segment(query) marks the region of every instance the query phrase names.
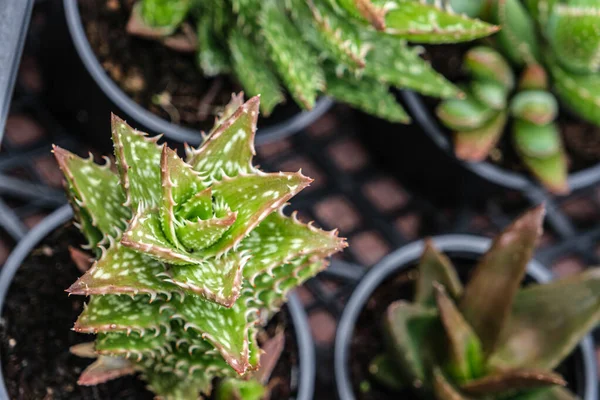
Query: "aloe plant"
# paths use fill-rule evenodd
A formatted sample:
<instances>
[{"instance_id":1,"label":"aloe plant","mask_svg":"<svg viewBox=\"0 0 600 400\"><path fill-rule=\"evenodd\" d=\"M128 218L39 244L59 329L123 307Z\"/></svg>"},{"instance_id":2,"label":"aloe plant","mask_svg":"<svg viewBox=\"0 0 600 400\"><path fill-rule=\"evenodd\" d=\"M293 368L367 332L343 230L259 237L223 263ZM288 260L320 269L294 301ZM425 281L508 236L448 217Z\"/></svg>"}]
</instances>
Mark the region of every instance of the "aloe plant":
<instances>
[{"instance_id":1,"label":"aloe plant","mask_svg":"<svg viewBox=\"0 0 600 400\"><path fill-rule=\"evenodd\" d=\"M138 371L158 397L168 399L196 399L200 393L209 394L214 378L221 378L225 386L219 390L219 399L233 399L236 392L255 393L250 398L260 398L265 390L255 381L261 353L257 343L257 332L284 303L288 292L326 267L327 257L345 247L345 240L338 237L336 231L327 232L298 221L295 212L290 218L281 212L286 202L312 181L301 173L264 173L252 164L259 98L255 97L244 104L240 95L234 97L200 148L187 148L185 161L174 151L132 128L116 116L112 116L112 132L118 173L113 170L107 158L106 165L97 165L92 158L83 159L59 147L54 147L55 156L66 178L68 194L80 229L88 241L87 248L98 256L93 266L67 290L72 295L85 295L91 298L74 325L74 331L97 335L95 342L75 348L75 353L98 358L81 374L80 384L91 385Z\"/></svg>"},{"instance_id":2,"label":"aloe plant","mask_svg":"<svg viewBox=\"0 0 600 400\"><path fill-rule=\"evenodd\" d=\"M370 113L396 122L409 122L409 117L389 91L389 87L407 88L431 96L450 98L460 95L460 90L435 71L419 55L420 49L408 46L406 42L419 43L453 43L471 40L489 35L497 30L496 26L454 12L440 3L411 0L195 0L139 0L132 15L131 33L164 40L175 32L187 20L195 21L197 28L198 65L207 77L231 72L250 95L262 94L262 113L269 115L275 106L285 101L282 85L301 108L311 109L319 95L325 94Z\"/></svg>"},{"instance_id":3,"label":"aloe plant","mask_svg":"<svg viewBox=\"0 0 600 400\"><path fill-rule=\"evenodd\" d=\"M412 389L424 398L463 400L474 399L566 400L577 398L565 386L565 380L553 370L569 355L585 334L600 322L600 270L592 269L575 276L545 284L522 285L536 242L541 237L544 209L543 204L527 212L516 220L495 238L489 250L482 256L464 287L450 259L438 251L430 240L426 243L418 268L414 302L399 300L389 306L383 320L387 340L386 352L375 357L369 368L375 380L393 390Z\"/></svg>"},{"instance_id":4,"label":"aloe plant","mask_svg":"<svg viewBox=\"0 0 600 400\"><path fill-rule=\"evenodd\" d=\"M444 125L454 131L454 143L456 156L467 161L481 161L486 159L510 124L513 144L523 164L551 191L558 194L568 193L568 166L562 141L555 120L558 113L558 102L548 88L548 78L544 68L537 64L532 64L525 67L517 86L512 69L507 60L497 51L489 47L478 46L469 50L464 56L464 68L470 72L472 79L465 90L468 94L465 99L448 99L439 104L436 111L438 117Z\"/></svg>"}]
</instances>

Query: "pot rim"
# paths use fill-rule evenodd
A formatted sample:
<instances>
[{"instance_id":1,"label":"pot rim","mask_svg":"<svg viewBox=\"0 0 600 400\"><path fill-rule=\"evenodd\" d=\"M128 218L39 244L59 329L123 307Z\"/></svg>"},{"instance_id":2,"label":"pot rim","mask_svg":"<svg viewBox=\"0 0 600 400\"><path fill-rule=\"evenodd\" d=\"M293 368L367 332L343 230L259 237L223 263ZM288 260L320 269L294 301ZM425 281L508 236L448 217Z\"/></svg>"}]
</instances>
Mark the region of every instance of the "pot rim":
<instances>
[{"instance_id":1,"label":"pot rim","mask_svg":"<svg viewBox=\"0 0 600 400\"><path fill-rule=\"evenodd\" d=\"M525 175L517 172L506 170L486 161L480 162L470 162L458 159L455 155L452 144L447 135L443 133L435 118L429 111L422 100L422 96L415 92L407 91L402 91L401 95L415 121L419 124L428 136L433 140L436 145L446 153L452 156L460 165L481 177L500 186L525 192L535 190L539 190L540 186L534 181ZM568 179L568 183L572 192L592 185L600 181L600 162L595 165L569 174Z\"/></svg>"},{"instance_id":2,"label":"pot rim","mask_svg":"<svg viewBox=\"0 0 600 400\"><path fill-rule=\"evenodd\" d=\"M389 276L403 269L420 258L425 244L424 239L411 243L396 250L384 258L369 270L354 290L345 308L337 329L334 352L335 378L339 398L345 400L355 400L351 377L348 369L350 344L353 334L355 325L365 303L381 283ZM454 234L433 236L432 241L441 252L451 252L455 251L482 254L490 248L492 239L472 235ZM584 382L584 400L598 400L597 364L592 337L588 333L578 345L582 354ZM553 279L552 273L537 260L533 259L527 265L527 274L539 282L547 282Z\"/></svg>"},{"instance_id":3,"label":"pot rim","mask_svg":"<svg viewBox=\"0 0 600 400\"><path fill-rule=\"evenodd\" d=\"M6 297L14 276L22 263L32 250L53 231L73 218L73 214L70 205L66 204L57 209L38 224L22 239L10 254L0 273L0 316L2 315ZM315 369L315 358L314 347L306 313L300 301L294 292L288 295L287 305L291 316L299 354L299 365L298 400L312 400L314 391ZM2 368L0 366L0 399L9 399Z\"/></svg>"},{"instance_id":4,"label":"pot rim","mask_svg":"<svg viewBox=\"0 0 600 400\"><path fill-rule=\"evenodd\" d=\"M202 143L202 137L198 131L172 123L152 113L132 100L107 74L100 64L89 43L82 24L77 0L63 0L65 14L69 31L77 52L85 67L96 83L110 100L127 115L140 124L154 132L164 133L166 137L181 143L185 142L191 145L196 146ZM334 102L330 97L321 97L312 110L298 113L288 119L271 126L259 129L255 142L259 145L281 139L294 134L312 124L333 106Z\"/></svg>"}]
</instances>

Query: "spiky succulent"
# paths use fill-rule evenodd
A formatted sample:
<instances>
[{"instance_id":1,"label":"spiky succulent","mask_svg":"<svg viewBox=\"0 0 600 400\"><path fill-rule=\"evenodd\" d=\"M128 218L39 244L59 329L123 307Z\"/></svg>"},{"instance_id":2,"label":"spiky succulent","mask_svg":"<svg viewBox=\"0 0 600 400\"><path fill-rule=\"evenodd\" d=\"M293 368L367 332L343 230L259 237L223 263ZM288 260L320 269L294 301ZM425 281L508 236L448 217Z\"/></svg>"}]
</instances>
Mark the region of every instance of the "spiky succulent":
<instances>
[{"instance_id":1,"label":"spiky succulent","mask_svg":"<svg viewBox=\"0 0 600 400\"><path fill-rule=\"evenodd\" d=\"M431 242L427 242L419 264L414 303L402 300L391 303L384 317L384 328L387 334L387 352L376 357L369 368L376 380L394 390L412 388L425 398L462 400L473 399L568 400L577 398L564 387L565 380L553 370L569 355L585 334L600 322L600 270L592 269L572 277L546 284L532 284L522 288L523 279L536 242L541 235L544 207L540 206L525 213L495 238L490 249L481 257L464 288L452 263L444 254L438 252Z\"/></svg>"},{"instance_id":2,"label":"spiky succulent","mask_svg":"<svg viewBox=\"0 0 600 400\"><path fill-rule=\"evenodd\" d=\"M551 190L557 193L568 193L566 177L566 162L554 124L530 120L526 116L534 109L553 120L556 115L557 101L547 92L551 89L566 108L588 122L600 126L600 0L453 0L457 9L468 9L470 15L503 26L492 39L498 49L524 76L525 80L532 78L536 86L521 88L537 92L518 93L512 101L511 111L526 112L514 122L514 141L525 165ZM488 112L465 105L463 111L477 114L476 119L487 119L477 121L457 135L457 151L459 157L469 160L478 160L485 157L494 144L506 119L506 112ZM487 84L479 89L483 96L490 96L502 102L502 93L512 89L505 84L503 89ZM487 61L492 71L508 69L506 62L493 55ZM443 118L447 126L451 128L452 122ZM546 72L550 76L546 85ZM482 77L489 82L489 76ZM505 109L498 105L498 110Z\"/></svg>"},{"instance_id":3,"label":"spiky succulent","mask_svg":"<svg viewBox=\"0 0 600 400\"><path fill-rule=\"evenodd\" d=\"M472 79L465 91L469 94L463 99L449 99L442 102L436 109L437 115L444 125L454 132L455 153L459 158L469 161L481 161L487 158L508 126L509 117L512 117L511 128L512 142L523 164L551 191L558 194L568 193L568 166L561 138L557 126L554 122L558 112L558 105L556 99L548 89L548 80L545 70L539 64L532 64L525 67L518 85L516 85L513 71L503 56L492 48L480 46L469 49L464 58L464 68L470 72Z\"/></svg>"},{"instance_id":4,"label":"spiky succulent","mask_svg":"<svg viewBox=\"0 0 600 400\"><path fill-rule=\"evenodd\" d=\"M130 127L116 116L112 116L112 130L118 173L112 171L108 161L102 166L55 146L54 153L66 178L69 197L80 228L98 258L91 268L67 290L71 294L91 296L74 327L74 331L97 334L96 342L83 353L99 357L81 376L80 384L94 384L139 370L156 395L169 399L196 399L199 393L210 393L213 378L246 377L258 368L260 352L256 339L257 331L284 302L287 292L323 269L327 263L326 257L347 245L334 231L326 232L298 221L295 214L288 218L281 212L284 203L312 181L300 173L265 173L252 165L259 98L252 98L246 104L236 95L200 148L187 150L185 162L174 151ZM256 387L242 379L233 379L226 384L240 389L255 391Z\"/></svg>"},{"instance_id":5,"label":"spiky succulent","mask_svg":"<svg viewBox=\"0 0 600 400\"><path fill-rule=\"evenodd\" d=\"M471 40L494 33L498 27L453 12L449 7L414 0L145 0L140 0L135 7L129 27L130 33L161 38L169 37L187 20L195 21L197 30L198 63L205 75L210 76L231 72L250 95L262 94L262 112L267 115L286 98L280 89L281 84L302 108L311 110L319 94L325 94L370 113L394 121L406 122L410 119L388 90L390 86L415 90L427 95L445 98L458 96L460 91L431 68L429 64L419 57L419 49L408 47L407 42L420 43L451 43Z\"/></svg>"}]
</instances>

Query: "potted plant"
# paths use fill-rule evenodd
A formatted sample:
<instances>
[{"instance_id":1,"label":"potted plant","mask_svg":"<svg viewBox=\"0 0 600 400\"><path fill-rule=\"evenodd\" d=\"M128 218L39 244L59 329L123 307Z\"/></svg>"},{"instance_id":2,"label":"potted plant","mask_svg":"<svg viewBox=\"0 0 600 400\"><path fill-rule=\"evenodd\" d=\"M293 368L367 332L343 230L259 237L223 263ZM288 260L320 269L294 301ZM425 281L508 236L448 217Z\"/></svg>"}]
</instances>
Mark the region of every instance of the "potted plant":
<instances>
[{"instance_id":1,"label":"potted plant","mask_svg":"<svg viewBox=\"0 0 600 400\"><path fill-rule=\"evenodd\" d=\"M201 103L189 98L204 97L202 107L211 109L222 102L238 84L250 95L262 94L262 114L273 112L273 121L289 111L277 105L285 101L287 109L325 109L315 105L319 97L326 95L392 121L407 122L409 118L387 87L410 88L429 95L444 98L456 96L460 91L432 69L419 55L419 49L406 45L407 40L414 43L442 43L466 41L485 36L497 30L496 26L450 12L436 4L413 1L393 1L380 5L369 0L360 2L312 0L272 1L195 2L187 0L166 1L162 0L85 1L65 0L64 4L71 36L86 67L113 102L143 125L174 139L197 143L202 139L197 134L181 133L174 134L164 120L179 120L185 126L185 116L196 119L200 110L189 105ZM305 117L302 124L294 124L294 132L313 121ZM57 92L65 87L55 81ZM160 74L167 70L170 80ZM64 101L76 102L69 95ZM61 66L58 75L66 75ZM142 106L131 101L130 97L136 99ZM192 51L183 56L182 50Z\"/></svg>"},{"instance_id":2,"label":"potted plant","mask_svg":"<svg viewBox=\"0 0 600 400\"><path fill-rule=\"evenodd\" d=\"M327 257L345 247L347 243L334 232L326 232L282 214L284 203L312 181L300 173L265 173L252 165L253 143L259 109L259 99L255 97L239 107L235 102L226 107L203 146L197 149L188 148L185 162L172 150L132 128L114 115L112 120L117 172L106 165L95 164L92 158L83 159L59 147L53 148L56 158L66 178L67 191L79 229L87 242L85 254L72 249L74 259L85 273L67 288L68 294L90 296L87 305L68 309L67 314L78 314L73 331L96 334L94 341L75 344L70 350L76 355L95 358L78 379L79 385L94 385L137 372L156 396L167 399L196 399L201 394L218 399L253 398L297 394L302 398L312 397L312 387L295 388L295 366L284 363L299 357L299 346L306 346L305 321L288 313L299 311L297 303L288 307L288 312L278 312L291 290L326 267ZM54 256L46 260L45 268L58 267L48 275L62 274L65 267L63 258L75 232L56 232L42 241ZM148 396L139 385L129 387L119 384L102 389L108 398L120 398L133 391L133 398ZM288 342L294 338L293 328L302 344ZM30 266L35 250L23 264ZM96 259L91 267L85 265L88 258ZM313 379L302 376L304 386ZM69 341L81 342L80 334Z\"/></svg>"},{"instance_id":3,"label":"potted plant","mask_svg":"<svg viewBox=\"0 0 600 400\"><path fill-rule=\"evenodd\" d=\"M600 122L598 118L600 85L599 68L593 57L593 50L600 42L597 17L600 2L592 1L583 6L578 1L562 1L558 2L509 0L480 2L481 6L472 14L502 25L502 30L486 41L487 46L478 46L467 50L463 48L443 49L445 63L449 59L462 60L462 67L451 73L454 80L461 81L466 95L463 99L445 100L437 105L435 114L446 129L441 129L434 121L431 110L435 107L434 102L425 102L415 94L406 93L404 97L413 115L429 135L448 152L452 152L467 168L499 185L522 190L528 190L532 185L524 172L528 171L546 189L555 194L562 195L598 180L600 176L599 158Z\"/></svg>"},{"instance_id":4,"label":"potted plant","mask_svg":"<svg viewBox=\"0 0 600 400\"><path fill-rule=\"evenodd\" d=\"M544 207L538 206L517 219L490 243L487 239L456 235L442 236L429 241L415 243L391 255L370 271L354 291L339 325L336 341L336 381L341 398L382 399L398 397L448 399L574 399L576 394L585 400L598 398L595 354L591 339L587 334L600 320L600 275L596 268L572 277L550 282L551 273L531 258L535 244L541 235Z\"/></svg>"}]
</instances>

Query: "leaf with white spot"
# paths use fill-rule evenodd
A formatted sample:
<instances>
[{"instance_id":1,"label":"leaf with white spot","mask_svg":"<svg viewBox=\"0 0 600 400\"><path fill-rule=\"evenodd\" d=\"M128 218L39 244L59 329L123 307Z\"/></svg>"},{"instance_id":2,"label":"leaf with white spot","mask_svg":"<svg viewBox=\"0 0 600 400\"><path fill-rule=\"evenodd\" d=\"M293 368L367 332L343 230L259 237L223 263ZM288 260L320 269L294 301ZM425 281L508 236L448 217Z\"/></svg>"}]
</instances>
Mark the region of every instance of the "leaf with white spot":
<instances>
[{"instance_id":1,"label":"leaf with white spot","mask_svg":"<svg viewBox=\"0 0 600 400\"><path fill-rule=\"evenodd\" d=\"M254 139L260 104L260 97L254 97L238 108L236 112L218 126L206 140L200 148L188 154L187 163L193 167L206 181L219 180L224 174L231 177L243 173L250 173L254 172L251 162L255 154Z\"/></svg>"},{"instance_id":2,"label":"leaf with white spot","mask_svg":"<svg viewBox=\"0 0 600 400\"><path fill-rule=\"evenodd\" d=\"M329 260L319 259L310 262L310 257L303 257L258 275L255 277L253 290L254 302L258 304L267 312L266 316L261 314L261 318L266 320L276 313L286 300L287 294L295 288L301 285L307 280L313 277L326 268Z\"/></svg>"},{"instance_id":3,"label":"leaf with white spot","mask_svg":"<svg viewBox=\"0 0 600 400\"><path fill-rule=\"evenodd\" d=\"M204 300L196 296L186 296L185 300L177 306L178 310L177 316L181 317L185 322L185 329L193 329L201 334L204 339L211 342L231 367L240 374L257 367L251 363L250 350L251 336L251 327L255 322L258 309L250 305L246 297L242 297L230 308L226 308L215 303ZM252 321L247 320L252 317Z\"/></svg>"},{"instance_id":4,"label":"leaf with white spot","mask_svg":"<svg viewBox=\"0 0 600 400\"><path fill-rule=\"evenodd\" d=\"M385 32L416 43L440 44L445 43L455 43L469 41L487 36L498 31L500 28L477 19L472 19L464 15L447 10L433 4L408 0L395 0L385 13Z\"/></svg>"},{"instance_id":5,"label":"leaf with white spot","mask_svg":"<svg viewBox=\"0 0 600 400\"><path fill-rule=\"evenodd\" d=\"M415 48L408 47L405 43L379 33L370 33L366 39L373 47L366 57L366 65L364 71L365 76L401 88L414 90L426 95L444 98L456 97L461 92L442 75L435 71L430 64L421 58Z\"/></svg>"},{"instance_id":6,"label":"leaf with white spot","mask_svg":"<svg viewBox=\"0 0 600 400\"><path fill-rule=\"evenodd\" d=\"M96 164L91 157L87 159L81 158L55 145L53 151L58 164L65 176L69 190L77 207L84 211L82 218L89 217L89 222L104 235L118 236L121 231L125 229L126 225L125 220L130 218L131 213L123 204L125 200L125 194L119 184L119 178L110 168L108 161L104 166Z\"/></svg>"},{"instance_id":7,"label":"leaf with white spot","mask_svg":"<svg viewBox=\"0 0 600 400\"><path fill-rule=\"evenodd\" d=\"M125 246L155 259L169 264L182 265L194 264L202 262L204 257L196 253L190 253L183 249L177 249L166 237L162 228L159 214L156 209L150 209L136 214L132 220L128 229L124 234L121 243Z\"/></svg>"},{"instance_id":8,"label":"leaf with white spot","mask_svg":"<svg viewBox=\"0 0 600 400\"><path fill-rule=\"evenodd\" d=\"M75 323L74 330L78 332L88 333L109 332L113 331L120 332L136 331L145 334L158 334L162 331L170 331L170 317L173 313L173 305L159 301L151 302L149 296L140 296L130 297L126 295L97 295L92 297Z\"/></svg>"},{"instance_id":9,"label":"leaf with white spot","mask_svg":"<svg viewBox=\"0 0 600 400\"><path fill-rule=\"evenodd\" d=\"M293 98L303 109L312 109L320 92L324 89L324 78L317 53L314 48L304 41L300 31L301 27L297 27L286 13L283 4L280 0L264 0L260 22L268 53L280 77Z\"/></svg>"},{"instance_id":10,"label":"leaf with white spot","mask_svg":"<svg viewBox=\"0 0 600 400\"><path fill-rule=\"evenodd\" d=\"M160 209L162 227L164 235L176 248L181 249L182 247L175 232L176 222L175 210L179 207L187 200L199 193L205 188L200 178L195 171L178 156L176 152L164 146L162 150L161 161L162 205Z\"/></svg>"},{"instance_id":11,"label":"leaf with white spot","mask_svg":"<svg viewBox=\"0 0 600 400\"><path fill-rule=\"evenodd\" d=\"M160 167L161 149L156 142L159 137L148 138L145 133L135 130L121 119L113 114L111 119L112 125L112 136L122 184L127 194L126 204L134 211L140 206L144 208L158 206L161 202L161 172Z\"/></svg>"},{"instance_id":12,"label":"leaf with white spot","mask_svg":"<svg viewBox=\"0 0 600 400\"><path fill-rule=\"evenodd\" d=\"M162 263L126 247L118 242L111 241L111 245L86 273L77 280L67 291L71 294L83 295L100 294L133 294L144 293L154 297L158 294L164 294L170 298L173 291L177 291L176 287L160 278L160 275L165 273L165 268Z\"/></svg>"},{"instance_id":13,"label":"leaf with white spot","mask_svg":"<svg viewBox=\"0 0 600 400\"><path fill-rule=\"evenodd\" d=\"M252 231L240 244L239 250L246 250L252 255L244 270L244 275L252 284L259 273L271 273L273 269L301 257L311 257L317 259L325 258L347 246L345 239L337 237L337 231L326 232L313 226L299 222L295 213L290 217L286 217L279 211L271 214Z\"/></svg>"},{"instance_id":14,"label":"leaf with white spot","mask_svg":"<svg viewBox=\"0 0 600 400\"><path fill-rule=\"evenodd\" d=\"M237 252L233 252L218 258L208 258L204 261L199 263L190 265L173 267L169 272L171 277L170 282L186 290L202 296L205 299L213 301L226 307L231 307L239 296L243 277L242 272L248 258L243 253Z\"/></svg>"},{"instance_id":15,"label":"leaf with white spot","mask_svg":"<svg viewBox=\"0 0 600 400\"><path fill-rule=\"evenodd\" d=\"M288 200L310 184L312 180L299 173L276 173L270 174L262 173L251 175L242 175L232 178L226 178L212 186L215 195L220 197L233 211L237 212L237 218L229 230L212 246L203 252L208 255L220 255L234 247L253 229L270 214L279 208Z\"/></svg>"}]
</instances>

